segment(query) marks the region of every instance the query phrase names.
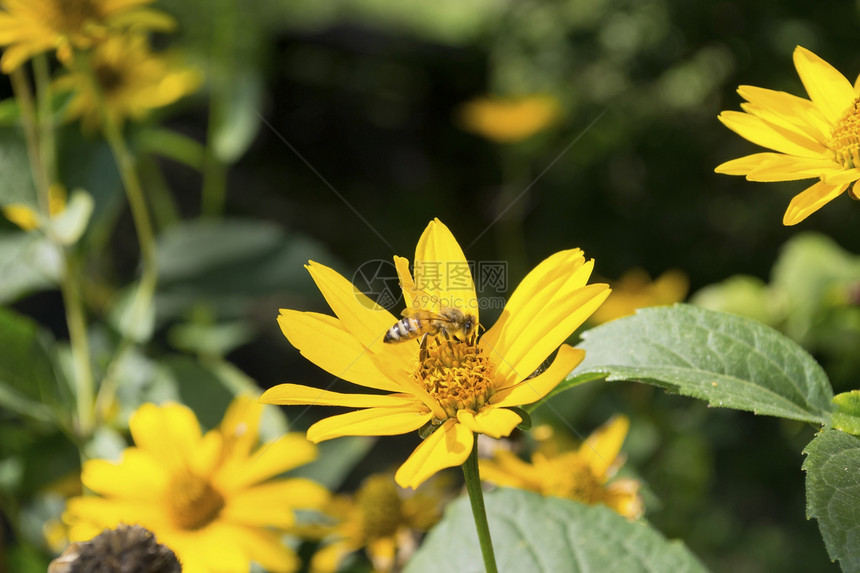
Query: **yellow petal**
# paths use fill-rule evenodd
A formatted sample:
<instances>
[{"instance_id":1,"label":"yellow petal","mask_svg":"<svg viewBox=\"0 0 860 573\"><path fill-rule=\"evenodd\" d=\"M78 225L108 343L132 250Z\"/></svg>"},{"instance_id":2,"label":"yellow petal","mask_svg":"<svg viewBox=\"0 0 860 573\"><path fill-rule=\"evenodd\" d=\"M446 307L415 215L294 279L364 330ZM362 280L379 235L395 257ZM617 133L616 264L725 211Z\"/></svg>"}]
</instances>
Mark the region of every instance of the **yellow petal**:
<instances>
[{"instance_id":1,"label":"yellow petal","mask_svg":"<svg viewBox=\"0 0 860 573\"><path fill-rule=\"evenodd\" d=\"M479 467L482 480L488 481L503 486L540 491L540 480L535 477L535 468L510 451L500 450L495 451L493 460L479 459Z\"/></svg>"},{"instance_id":2,"label":"yellow petal","mask_svg":"<svg viewBox=\"0 0 860 573\"><path fill-rule=\"evenodd\" d=\"M844 172L845 168L839 164L827 158L805 158L782 155L776 155L748 173L746 178L750 181L764 182L787 181L821 177L826 174Z\"/></svg>"},{"instance_id":3,"label":"yellow petal","mask_svg":"<svg viewBox=\"0 0 860 573\"><path fill-rule=\"evenodd\" d=\"M320 509L329 497L327 490L320 485L306 479L289 479L272 481L242 491L234 492L224 498L228 501L218 517L247 526L289 528L295 523L294 509Z\"/></svg>"},{"instance_id":4,"label":"yellow petal","mask_svg":"<svg viewBox=\"0 0 860 573\"><path fill-rule=\"evenodd\" d=\"M81 481L88 488L104 496L152 502L168 488L168 472L147 452L134 448L128 448L123 453L121 462L117 464L97 459L87 461L82 468Z\"/></svg>"},{"instance_id":5,"label":"yellow petal","mask_svg":"<svg viewBox=\"0 0 860 573\"><path fill-rule=\"evenodd\" d=\"M270 573L292 573L300 569L301 561L293 550L288 546L284 544L283 537L280 532L263 530L256 528L239 527L230 525L230 530L227 534L230 540L242 548L243 553ZM247 565L243 570L248 570Z\"/></svg>"},{"instance_id":6,"label":"yellow petal","mask_svg":"<svg viewBox=\"0 0 860 573\"><path fill-rule=\"evenodd\" d=\"M822 142L826 141L832 128L832 124L823 116L818 108L812 101L784 92L753 86L743 85L738 87L738 93L745 99L757 107L753 109L767 109L781 117L787 122L791 123L817 141Z\"/></svg>"},{"instance_id":7,"label":"yellow petal","mask_svg":"<svg viewBox=\"0 0 860 573\"><path fill-rule=\"evenodd\" d=\"M583 359L585 355L584 351L564 344L560 347L553 363L543 372L534 377L523 381L518 384L502 389L494 394L488 402L497 407L510 407L533 403L542 398L554 389Z\"/></svg>"},{"instance_id":8,"label":"yellow petal","mask_svg":"<svg viewBox=\"0 0 860 573\"><path fill-rule=\"evenodd\" d=\"M448 228L437 219L430 222L419 240L416 248L414 268L414 279L416 288L430 295L430 304L422 307L438 312L441 307L456 308L469 313L479 320L478 303L473 279L469 264L461 248Z\"/></svg>"},{"instance_id":9,"label":"yellow petal","mask_svg":"<svg viewBox=\"0 0 860 573\"><path fill-rule=\"evenodd\" d=\"M229 443L229 454L233 457L246 458L258 440L258 427L264 406L256 399L248 395L240 395L235 398L228 407L218 429Z\"/></svg>"},{"instance_id":10,"label":"yellow petal","mask_svg":"<svg viewBox=\"0 0 860 573\"><path fill-rule=\"evenodd\" d=\"M316 443L333 438L351 435L356 436L370 436L395 435L417 430L431 420L432 415L423 404L416 404L393 407L369 408L326 418L312 425L308 430L307 435L308 439Z\"/></svg>"},{"instance_id":11,"label":"yellow petal","mask_svg":"<svg viewBox=\"0 0 860 573\"><path fill-rule=\"evenodd\" d=\"M581 459L587 463L596 477L605 478L610 467L618 456L629 429L629 419L622 415L616 415L601 427L594 431L579 448L578 454Z\"/></svg>"},{"instance_id":12,"label":"yellow petal","mask_svg":"<svg viewBox=\"0 0 860 573\"><path fill-rule=\"evenodd\" d=\"M336 541L323 547L316 552L311 559L310 571L314 573L336 573L340 568L340 564L346 556L356 550L357 548L347 541Z\"/></svg>"},{"instance_id":13,"label":"yellow petal","mask_svg":"<svg viewBox=\"0 0 860 573\"><path fill-rule=\"evenodd\" d=\"M746 175L750 172L760 167L766 162L772 159L784 157L784 155L771 152L763 152L745 156L743 157L728 161L714 168L716 173L731 175Z\"/></svg>"},{"instance_id":14,"label":"yellow petal","mask_svg":"<svg viewBox=\"0 0 860 573\"><path fill-rule=\"evenodd\" d=\"M220 467L213 480L222 491L229 492L240 490L246 488L316 459L318 449L301 433L293 432L282 436L261 446L254 454L244 460L235 459Z\"/></svg>"},{"instance_id":15,"label":"yellow petal","mask_svg":"<svg viewBox=\"0 0 860 573\"><path fill-rule=\"evenodd\" d=\"M343 328L343 321L321 314L282 309L278 321L282 331L291 344L300 350L304 357L334 376L362 386L395 392L403 390L399 384L388 377L376 364L371 356L371 352L350 332ZM395 323L393 317L386 328Z\"/></svg>"},{"instance_id":16,"label":"yellow petal","mask_svg":"<svg viewBox=\"0 0 860 573\"><path fill-rule=\"evenodd\" d=\"M822 182L818 182L794 197L791 201L784 215L783 224L787 226L791 226L800 222L829 202L833 200L847 189L848 184L832 185Z\"/></svg>"},{"instance_id":17,"label":"yellow petal","mask_svg":"<svg viewBox=\"0 0 860 573\"><path fill-rule=\"evenodd\" d=\"M198 420L192 410L185 406L173 403L169 403L162 406L148 403L141 406L130 418L129 427L136 446L146 451L155 458L174 467L184 467L201 441L202 436ZM168 443L171 447L163 447Z\"/></svg>"},{"instance_id":18,"label":"yellow petal","mask_svg":"<svg viewBox=\"0 0 860 573\"><path fill-rule=\"evenodd\" d=\"M564 327L573 326L562 338L556 341L548 340L537 348L532 347L532 340L542 337L544 333L537 331L536 319L540 317L547 318L558 315L561 306L565 308L564 313L575 301L570 297L605 289L608 285L590 286L588 291L579 291L586 285L593 268L593 260L586 262L580 248L555 253L536 266L515 289L499 319L482 337L480 343L492 354L500 369L496 376L506 379L510 377L516 378L515 372L520 374L520 380L527 376L579 326L578 319L584 320L594 309L586 309L565 323ZM519 362L529 350L533 359L537 353L544 352L533 364ZM598 307L601 301L589 306Z\"/></svg>"},{"instance_id":19,"label":"yellow petal","mask_svg":"<svg viewBox=\"0 0 860 573\"><path fill-rule=\"evenodd\" d=\"M842 168L838 170L835 169L831 171L822 174L822 181L831 185L849 184L860 179L860 169L856 168L846 169Z\"/></svg>"},{"instance_id":20,"label":"yellow petal","mask_svg":"<svg viewBox=\"0 0 860 573\"><path fill-rule=\"evenodd\" d=\"M310 261L306 267L331 308L340 320L341 326L350 333L365 347L381 350L383 335L397 320L393 315L370 299L334 270L324 265Z\"/></svg>"},{"instance_id":21,"label":"yellow petal","mask_svg":"<svg viewBox=\"0 0 860 573\"><path fill-rule=\"evenodd\" d=\"M424 440L397 471L395 475L395 481L402 487L416 488L433 475L443 469L463 464L471 452L474 444L473 434L467 427L453 419L447 419L441 427Z\"/></svg>"},{"instance_id":22,"label":"yellow petal","mask_svg":"<svg viewBox=\"0 0 860 573\"><path fill-rule=\"evenodd\" d=\"M31 207L25 204L10 204L2 207L2 214L10 221L23 230L28 231L39 228L40 218L36 211Z\"/></svg>"},{"instance_id":23,"label":"yellow petal","mask_svg":"<svg viewBox=\"0 0 860 573\"><path fill-rule=\"evenodd\" d=\"M130 524L137 523L145 526L159 523L163 518L164 509L162 504L143 501L131 501L119 498L113 499L94 496L85 496L68 499L66 506L66 511L63 516L63 520L67 523L73 524L82 521L98 525L100 529L116 527L121 521ZM72 538L73 542L80 538Z\"/></svg>"},{"instance_id":24,"label":"yellow petal","mask_svg":"<svg viewBox=\"0 0 860 573\"><path fill-rule=\"evenodd\" d=\"M791 155L803 157L818 157L822 154L817 147L811 148L805 145L808 139L800 137L795 133L774 125L748 113L733 111L724 111L717 117L724 125L746 139L760 146Z\"/></svg>"},{"instance_id":25,"label":"yellow petal","mask_svg":"<svg viewBox=\"0 0 860 573\"><path fill-rule=\"evenodd\" d=\"M371 407L389 407L402 406L411 400L399 394L344 394L307 386L292 384L280 384L265 391L260 398L261 402L265 403L283 405L317 405L342 406L362 408Z\"/></svg>"},{"instance_id":26,"label":"yellow petal","mask_svg":"<svg viewBox=\"0 0 860 573\"><path fill-rule=\"evenodd\" d=\"M485 346L483 338L480 343L487 348L497 366L496 377L498 388L503 388L524 379L535 371L551 353L563 343L605 300L611 292L607 284L591 284L566 294L566 299L554 300L544 308L538 308L533 305L521 309L518 318L526 321L518 320L503 332L496 346L491 348Z\"/></svg>"},{"instance_id":27,"label":"yellow petal","mask_svg":"<svg viewBox=\"0 0 860 573\"><path fill-rule=\"evenodd\" d=\"M767 125L782 135L787 139L818 155L829 155L828 147L824 144L829 138L818 134L815 129L802 123L800 126L796 125L797 118L786 118L773 110L757 104L745 103L741 105L743 111L760 119Z\"/></svg>"},{"instance_id":28,"label":"yellow petal","mask_svg":"<svg viewBox=\"0 0 860 573\"><path fill-rule=\"evenodd\" d=\"M833 124L837 123L845 111L852 103L855 97L853 86L838 70L812 52L798 45L793 54L795 66L810 98L818 107L826 118Z\"/></svg>"},{"instance_id":29,"label":"yellow petal","mask_svg":"<svg viewBox=\"0 0 860 573\"><path fill-rule=\"evenodd\" d=\"M459 410L456 418L474 433L481 433L497 439L501 437L508 436L518 424L522 423L522 417L510 410L505 408L485 408L476 415L467 410Z\"/></svg>"},{"instance_id":30,"label":"yellow petal","mask_svg":"<svg viewBox=\"0 0 860 573\"><path fill-rule=\"evenodd\" d=\"M403 293L405 305L406 308L414 308L415 300L415 296L417 288L409 269L409 260L403 257L394 256L395 267L398 275L400 287Z\"/></svg>"}]
</instances>

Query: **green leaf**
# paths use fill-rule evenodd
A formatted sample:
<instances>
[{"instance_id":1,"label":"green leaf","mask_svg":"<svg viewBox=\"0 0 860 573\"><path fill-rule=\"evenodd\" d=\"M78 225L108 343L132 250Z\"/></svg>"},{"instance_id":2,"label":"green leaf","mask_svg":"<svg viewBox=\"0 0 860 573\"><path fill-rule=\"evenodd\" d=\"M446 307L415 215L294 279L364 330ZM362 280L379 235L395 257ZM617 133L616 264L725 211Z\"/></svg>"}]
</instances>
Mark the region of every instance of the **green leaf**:
<instances>
[{"instance_id":1,"label":"green leaf","mask_svg":"<svg viewBox=\"0 0 860 573\"><path fill-rule=\"evenodd\" d=\"M0 174L0 205L17 203L24 204L35 208L38 204L29 161L23 135L17 128L0 128Z\"/></svg>"},{"instance_id":2,"label":"green leaf","mask_svg":"<svg viewBox=\"0 0 860 573\"><path fill-rule=\"evenodd\" d=\"M818 363L801 347L780 333L753 320L685 305L669 307L640 309L636 315L616 320L584 333L581 348L586 350L585 360L574 372L575 378L584 373L604 373L608 380L637 380L659 386L671 392L707 400L712 406L733 408L762 414L825 424L830 420L832 392L827 376Z\"/></svg>"},{"instance_id":3,"label":"green leaf","mask_svg":"<svg viewBox=\"0 0 860 573\"><path fill-rule=\"evenodd\" d=\"M603 505L588 506L569 500L543 496L530 492L503 488L486 494L485 498L491 536L500 572L558 573L589 573L651 571L682 572L707 571L680 541L668 541L645 521L630 522ZM441 556L445 571L482 572L484 568L469 502L465 496L448 506L442 521L436 525L405 569L406 573L439 573Z\"/></svg>"},{"instance_id":4,"label":"green leaf","mask_svg":"<svg viewBox=\"0 0 860 573\"><path fill-rule=\"evenodd\" d=\"M308 291L314 286L301 269L308 259L331 260L331 256L317 243L301 235L285 233L279 226L266 221L234 219L218 220L205 219L176 225L166 230L159 239L157 250L160 282L157 296L159 319L182 314L201 305L210 304L216 308L214 319L243 316L244 305L257 301L261 295L287 292Z\"/></svg>"},{"instance_id":5,"label":"green leaf","mask_svg":"<svg viewBox=\"0 0 860 573\"><path fill-rule=\"evenodd\" d=\"M0 233L0 303L10 302L25 294L42 289L51 288L58 284L63 266L62 252L46 237L36 232L13 232L9 233Z\"/></svg>"},{"instance_id":6,"label":"green leaf","mask_svg":"<svg viewBox=\"0 0 860 573\"><path fill-rule=\"evenodd\" d=\"M53 420L52 410L48 405L57 403L62 399L62 393L50 354L51 336L32 320L0 306L0 390L0 405L18 413L43 421Z\"/></svg>"},{"instance_id":7,"label":"green leaf","mask_svg":"<svg viewBox=\"0 0 860 573\"><path fill-rule=\"evenodd\" d=\"M838 430L828 429L816 436L808 445L804 452L807 456L802 468L806 471L807 505L807 518L817 518L830 558L839 561L843 571L860 571L860 483L860 439Z\"/></svg>"},{"instance_id":8,"label":"green leaf","mask_svg":"<svg viewBox=\"0 0 860 573\"><path fill-rule=\"evenodd\" d=\"M186 165L199 171L203 168L205 157L205 147L194 139L185 135L166 128L155 126L147 126L135 132L135 144L138 151L159 155Z\"/></svg>"},{"instance_id":9,"label":"green leaf","mask_svg":"<svg viewBox=\"0 0 860 573\"><path fill-rule=\"evenodd\" d=\"M217 120L213 127L212 149L215 156L222 162L229 164L239 160L254 140L261 124L258 110L261 109L264 90L264 84L261 73L255 68L238 67L234 70L229 82L220 89L213 92L219 98L212 104L217 106L218 112L214 114Z\"/></svg>"},{"instance_id":10,"label":"green leaf","mask_svg":"<svg viewBox=\"0 0 860 573\"><path fill-rule=\"evenodd\" d=\"M833 402L837 407L832 416L832 424L835 428L854 435L860 435L860 389L842 393L834 397Z\"/></svg>"}]
</instances>

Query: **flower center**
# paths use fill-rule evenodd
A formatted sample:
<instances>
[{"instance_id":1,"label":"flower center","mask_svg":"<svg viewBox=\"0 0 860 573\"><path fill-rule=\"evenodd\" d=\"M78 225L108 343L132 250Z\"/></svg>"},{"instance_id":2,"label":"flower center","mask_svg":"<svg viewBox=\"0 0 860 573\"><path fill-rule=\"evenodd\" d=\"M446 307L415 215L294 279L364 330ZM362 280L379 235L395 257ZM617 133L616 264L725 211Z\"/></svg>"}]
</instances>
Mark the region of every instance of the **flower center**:
<instances>
[{"instance_id":1,"label":"flower center","mask_svg":"<svg viewBox=\"0 0 860 573\"><path fill-rule=\"evenodd\" d=\"M356 495L356 500L362 516L365 536L369 539L376 539L394 536L398 528L404 521L402 511L401 500L394 482L389 475L376 475L367 479Z\"/></svg>"},{"instance_id":2,"label":"flower center","mask_svg":"<svg viewBox=\"0 0 860 573\"><path fill-rule=\"evenodd\" d=\"M477 342L477 336L473 334L465 341L440 336L426 337L422 340L418 366L415 376L425 389L441 406L449 417L455 417L458 410L465 409L477 412L484 406L494 390L493 366Z\"/></svg>"},{"instance_id":3,"label":"flower center","mask_svg":"<svg viewBox=\"0 0 860 573\"><path fill-rule=\"evenodd\" d=\"M551 460L552 471L546 472L542 486L544 495L556 496L575 500L588 504L597 503L601 498L603 489L601 484L595 477L585 462L581 460L576 452L570 452L559 456Z\"/></svg>"},{"instance_id":4,"label":"flower center","mask_svg":"<svg viewBox=\"0 0 860 573\"><path fill-rule=\"evenodd\" d=\"M204 527L216 519L225 504L223 497L218 491L214 489L209 481L190 472L177 474L172 480L168 489L167 500L170 515L175 525L183 530L196 530Z\"/></svg>"},{"instance_id":5,"label":"flower center","mask_svg":"<svg viewBox=\"0 0 860 573\"><path fill-rule=\"evenodd\" d=\"M860 98L856 98L846 111L831 133L831 137L828 146L835 155L835 160L848 169L860 166Z\"/></svg>"},{"instance_id":6,"label":"flower center","mask_svg":"<svg viewBox=\"0 0 860 573\"><path fill-rule=\"evenodd\" d=\"M103 64L98 64L95 68L95 74L100 87L104 94L109 95L115 92L126 82L120 70L111 65Z\"/></svg>"},{"instance_id":7,"label":"flower center","mask_svg":"<svg viewBox=\"0 0 860 573\"><path fill-rule=\"evenodd\" d=\"M46 12L47 23L53 29L62 34L70 35L83 32L88 22L102 20L99 8L93 0L53 0L52 4Z\"/></svg>"}]
</instances>

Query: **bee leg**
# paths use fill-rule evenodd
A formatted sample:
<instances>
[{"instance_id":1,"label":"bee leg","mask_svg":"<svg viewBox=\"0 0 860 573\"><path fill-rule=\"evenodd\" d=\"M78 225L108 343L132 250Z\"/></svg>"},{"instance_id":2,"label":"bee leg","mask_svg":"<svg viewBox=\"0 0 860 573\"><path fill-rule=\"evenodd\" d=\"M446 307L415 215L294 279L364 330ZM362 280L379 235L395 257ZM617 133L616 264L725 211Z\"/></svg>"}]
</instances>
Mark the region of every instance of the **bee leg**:
<instances>
[{"instance_id":1,"label":"bee leg","mask_svg":"<svg viewBox=\"0 0 860 573\"><path fill-rule=\"evenodd\" d=\"M422 336L420 344L419 362L423 364L426 359L427 359L429 355L427 349L427 335L426 333Z\"/></svg>"}]
</instances>

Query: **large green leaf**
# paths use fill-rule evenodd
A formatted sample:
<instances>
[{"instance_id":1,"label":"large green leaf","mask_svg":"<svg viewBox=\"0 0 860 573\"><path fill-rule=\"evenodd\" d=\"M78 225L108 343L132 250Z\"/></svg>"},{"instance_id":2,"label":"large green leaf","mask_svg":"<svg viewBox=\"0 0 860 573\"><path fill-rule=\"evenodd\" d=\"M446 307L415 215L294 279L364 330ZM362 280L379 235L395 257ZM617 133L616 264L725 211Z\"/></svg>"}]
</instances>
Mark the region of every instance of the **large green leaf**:
<instances>
[{"instance_id":1,"label":"large green leaf","mask_svg":"<svg viewBox=\"0 0 860 573\"><path fill-rule=\"evenodd\" d=\"M521 573L587 573L651 571L680 572L705 571L704 566L678 541L668 541L645 521L631 522L604 506L588 506L569 500L541 496L531 492L509 489L500 489L486 495L486 506L496 559L500 572ZM464 573L483 572L484 568L469 502L465 496L448 506L442 521L436 525L405 569L407 573L436 573L441 570Z\"/></svg>"},{"instance_id":2,"label":"large green leaf","mask_svg":"<svg viewBox=\"0 0 860 573\"><path fill-rule=\"evenodd\" d=\"M0 128L0 205L11 204L25 204L35 208L38 204L23 133L16 128L5 128Z\"/></svg>"},{"instance_id":3,"label":"large green leaf","mask_svg":"<svg viewBox=\"0 0 860 573\"><path fill-rule=\"evenodd\" d=\"M832 410L832 390L825 372L805 350L782 334L753 320L685 305L642 309L635 315L616 320L584 333L581 348L586 350L585 361L572 373L571 383L586 373L604 373L608 380L638 380L659 386L673 392L706 400L713 406L741 409L756 413L826 424Z\"/></svg>"},{"instance_id":4,"label":"large green leaf","mask_svg":"<svg viewBox=\"0 0 860 573\"><path fill-rule=\"evenodd\" d=\"M50 354L51 336L33 321L10 310L0 307L0 389L0 406L43 421L54 419L48 404L57 404L64 397Z\"/></svg>"},{"instance_id":5,"label":"large green leaf","mask_svg":"<svg viewBox=\"0 0 860 573\"><path fill-rule=\"evenodd\" d=\"M815 437L805 450L807 457L802 467L806 471L807 501L807 518L817 518L830 558L839 561L844 571L860 571L860 438L829 428Z\"/></svg>"}]
</instances>

